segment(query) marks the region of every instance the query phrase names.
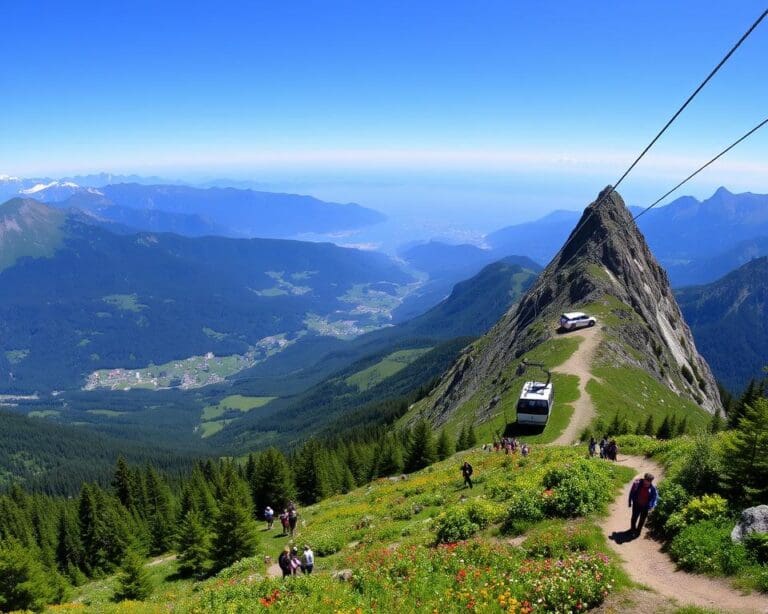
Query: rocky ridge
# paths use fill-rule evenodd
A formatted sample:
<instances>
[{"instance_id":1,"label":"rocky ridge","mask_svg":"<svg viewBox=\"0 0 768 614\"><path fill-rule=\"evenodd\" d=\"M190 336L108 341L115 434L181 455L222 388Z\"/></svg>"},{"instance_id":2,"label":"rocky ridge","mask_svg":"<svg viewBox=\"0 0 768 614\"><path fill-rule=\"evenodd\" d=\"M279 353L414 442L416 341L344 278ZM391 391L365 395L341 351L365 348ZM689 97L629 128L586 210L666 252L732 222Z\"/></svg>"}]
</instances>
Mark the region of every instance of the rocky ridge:
<instances>
[{"instance_id":1,"label":"rocky ridge","mask_svg":"<svg viewBox=\"0 0 768 614\"><path fill-rule=\"evenodd\" d=\"M465 349L430 397L431 401L422 413L437 425L443 424L482 387L490 385L496 394L503 394L507 388L504 373L511 363L532 349L556 335L559 314L569 311L592 310L601 313L604 333L597 360L603 365L639 367L679 395L693 401L710 413L721 410L721 403L716 384L708 365L699 354L670 287L668 276L656 260L619 194L607 187L585 211L564 245L520 302L511 308L483 338Z\"/></svg>"}]
</instances>

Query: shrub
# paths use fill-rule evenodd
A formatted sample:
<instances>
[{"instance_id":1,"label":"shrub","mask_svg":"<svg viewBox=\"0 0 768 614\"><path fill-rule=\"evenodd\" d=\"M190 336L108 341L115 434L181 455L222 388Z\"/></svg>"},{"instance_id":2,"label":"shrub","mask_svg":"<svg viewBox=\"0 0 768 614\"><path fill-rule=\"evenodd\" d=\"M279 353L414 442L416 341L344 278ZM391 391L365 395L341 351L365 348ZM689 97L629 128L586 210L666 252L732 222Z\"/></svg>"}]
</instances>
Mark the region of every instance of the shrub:
<instances>
[{"instance_id":1,"label":"shrub","mask_svg":"<svg viewBox=\"0 0 768 614\"><path fill-rule=\"evenodd\" d=\"M487 500L475 499L466 504L466 509L469 520L476 524L482 529L494 523L501 521L505 515L504 508L500 505Z\"/></svg>"},{"instance_id":2,"label":"shrub","mask_svg":"<svg viewBox=\"0 0 768 614\"><path fill-rule=\"evenodd\" d=\"M742 544L734 544L730 538L731 524L718 520L706 520L685 527L671 542L669 550L672 557L682 569L701 573L724 574L733 574L746 565L747 559L746 550Z\"/></svg>"},{"instance_id":3,"label":"shrub","mask_svg":"<svg viewBox=\"0 0 768 614\"><path fill-rule=\"evenodd\" d=\"M715 492L718 487L720 480L721 463L719 456L714 447L714 441L712 435L699 435L694 441L693 448L687 456L676 476L676 481L693 495L700 495Z\"/></svg>"},{"instance_id":4,"label":"shrub","mask_svg":"<svg viewBox=\"0 0 768 614\"><path fill-rule=\"evenodd\" d=\"M340 551L344 545L344 538L339 534L329 532L315 535L312 539L313 552L318 556L328 556Z\"/></svg>"},{"instance_id":5,"label":"shrub","mask_svg":"<svg viewBox=\"0 0 768 614\"><path fill-rule=\"evenodd\" d=\"M695 523L706 520L719 521L724 521L728 519L728 505L727 501L718 495L704 495L704 496L692 499L679 511L671 515L667 521L665 527L672 534L677 533L686 527Z\"/></svg>"},{"instance_id":6,"label":"shrub","mask_svg":"<svg viewBox=\"0 0 768 614\"><path fill-rule=\"evenodd\" d=\"M544 477L543 483L545 488L549 491L545 501L545 510L550 514L563 517L583 516L598 510L612 494L612 485L604 466L586 459L580 459L568 466L560 466L550 469Z\"/></svg>"},{"instance_id":7,"label":"shrub","mask_svg":"<svg viewBox=\"0 0 768 614\"><path fill-rule=\"evenodd\" d=\"M460 507L454 507L440 514L435 521L434 528L436 532L436 543L452 543L468 539L480 529L479 525L471 520L466 508Z\"/></svg>"},{"instance_id":8,"label":"shrub","mask_svg":"<svg viewBox=\"0 0 768 614\"><path fill-rule=\"evenodd\" d=\"M412 515L412 511L411 506L399 506L392 510L391 515L392 519L397 520L408 520Z\"/></svg>"},{"instance_id":9,"label":"shrub","mask_svg":"<svg viewBox=\"0 0 768 614\"><path fill-rule=\"evenodd\" d=\"M518 534L523 532L529 525L544 519L543 504L543 499L540 492L530 489L521 489L511 495L506 518L501 531L507 534Z\"/></svg>"},{"instance_id":10,"label":"shrub","mask_svg":"<svg viewBox=\"0 0 768 614\"><path fill-rule=\"evenodd\" d=\"M667 480L660 485L658 490L659 494L658 504L649 518L649 523L656 533L664 537L670 538L674 535L673 526L666 526L671 516L679 512L687 505L691 498L689 493L679 484L673 481Z\"/></svg>"},{"instance_id":11,"label":"shrub","mask_svg":"<svg viewBox=\"0 0 768 614\"><path fill-rule=\"evenodd\" d=\"M578 552L588 551L595 546L595 542L601 543L601 536L596 537L582 524L566 523L560 519L555 521L548 521L537 526L528 533L522 547L528 556L538 558L547 558L560 559Z\"/></svg>"},{"instance_id":12,"label":"shrub","mask_svg":"<svg viewBox=\"0 0 768 614\"><path fill-rule=\"evenodd\" d=\"M768 534L758 533L753 533L746 536L743 543L750 556L757 562L764 565L768 563Z\"/></svg>"}]
</instances>

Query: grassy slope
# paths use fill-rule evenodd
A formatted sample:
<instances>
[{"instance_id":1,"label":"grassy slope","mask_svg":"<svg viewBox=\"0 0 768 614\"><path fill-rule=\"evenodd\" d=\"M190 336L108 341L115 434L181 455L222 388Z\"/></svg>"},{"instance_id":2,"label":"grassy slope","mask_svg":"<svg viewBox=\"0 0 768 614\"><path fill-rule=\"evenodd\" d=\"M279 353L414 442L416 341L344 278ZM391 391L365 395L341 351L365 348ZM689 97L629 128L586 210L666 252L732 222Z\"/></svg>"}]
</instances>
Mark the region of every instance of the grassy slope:
<instances>
[{"instance_id":1,"label":"grassy slope","mask_svg":"<svg viewBox=\"0 0 768 614\"><path fill-rule=\"evenodd\" d=\"M148 602L117 605L110 602L115 578L100 579L79 588L73 596L77 602L54 607L52 611L144 612L253 611L255 592L269 594L273 587L285 592L288 585L303 595L293 606L327 603L328 607L316 611L355 611L344 606L365 601L351 583L329 582L329 573L346 568L356 570L387 548L407 553L411 547L430 548L434 542L433 520L447 509L457 509L477 499L503 517L515 493L524 488L538 488L543 474L552 467L565 467L584 455L579 450L560 448L535 448L529 458L474 451L462 453L406 478L381 479L371 484L300 510L300 526L296 544L311 543L316 555L316 574L310 578L297 579L282 586L281 580L260 581L266 571L263 555L270 555L274 560L288 540L275 528L272 532L260 531L261 552L255 557L241 561L215 578L202 583L179 579L175 574L175 563L169 562L151 567L156 587ZM584 519L551 519L542 521L529 529L523 548L541 548L542 541L552 548L559 544L584 552L610 552L592 517ZM500 549L512 559L525 556L526 552L506 543L496 522L477 534L476 541L489 547ZM616 489L630 477L631 470L595 459L609 472L613 487L604 493L606 501L612 499ZM475 489L462 489L459 467L466 458L475 468ZM439 568L432 568L436 587L454 581ZM619 587L627 583L617 561L613 561ZM393 607L400 598L395 590L391 596ZM422 590L419 585L408 590Z\"/></svg>"},{"instance_id":2,"label":"grassy slope","mask_svg":"<svg viewBox=\"0 0 768 614\"><path fill-rule=\"evenodd\" d=\"M390 354L377 363L346 378L345 381L348 385L357 387L360 390L366 390L397 373L430 350L430 347L398 351Z\"/></svg>"},{"instance_id":3,"label":"grassy slope","mask_svg":"<svg viewBox=\"0 0 768 614\"><path fill-rule=\"evenodd\" d=\"M507 367L499 380L501 385L507 387L507 391L500 395L498 386L489 381L485 381L480 389L450 417L446 425L447 430L455 436L464 424L474 423L480 441L489 442L510 424L515 422L517 397L525 380L541 376L533 370L523 376L517 376L515 372L521 360L516 360ZM543 432L535 435L522 435L521 439L533 443L545 443L553 441L567 425L573 410L571 403L579 398L577 377L555 373L553 377L556 399L552 417ZM559 337L548 340L524 356L526 360L533 362L541 362L553 368L563 364L577 349L582 339L574 337ZM429 397L415 405L401 420L401 425L409 422L431 402ZM480 423L478 416L480 409L487 406L493 397L498 394L501 399L490 415Z\"/></svg>"}]
</instances>

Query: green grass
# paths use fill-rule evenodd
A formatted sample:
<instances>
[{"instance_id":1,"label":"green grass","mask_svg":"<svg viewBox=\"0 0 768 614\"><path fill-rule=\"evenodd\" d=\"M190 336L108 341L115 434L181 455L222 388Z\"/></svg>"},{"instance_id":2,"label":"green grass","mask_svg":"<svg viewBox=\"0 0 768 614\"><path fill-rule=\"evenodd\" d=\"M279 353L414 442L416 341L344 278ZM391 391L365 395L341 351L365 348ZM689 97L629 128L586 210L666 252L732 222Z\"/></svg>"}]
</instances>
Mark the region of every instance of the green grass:
<instances>
[{"instance_id":1,"label":"green grass","mask_svg":"<svg viewBox=\"0 0 768 614\"><path fill-rule=\"evenodd\" d=\"M107 409L94 409L92 410L86 410L86 414L87 413L94 415L110 417L117 417L123 415L125 412Z\"/></svg>"},{"instance_id":2,"label":"green grass","mask_svg":"<svg viewBox=\"0 0 768 614\"><path fill-rule=\"evenodd\" d=\"M261 546L256 556L244 560L210 580L198 583L177 578L175 561L149 567L156 587L147 602L112 604L115 577L93 581L75 590L72 603L53 607L51 611L146 612L188 611L234 612L259 611L258 599L279 587L281 595L276 611L296 611L301 603L311 611L356 611L344 604L359 604L366 612L373 598L398 602L408 612L407 600L417 597L427 601L430 612L448 587L458 587L454 573L427 563L445 550L433 549L435 520L444 512L457 512L471 506L491 514L490 524L477 531L466 547L482 553L495 554L492 560L535 561L547 556L557 559L604 553L609 557L613 592L630 584L596 523L597 516L632 473L630 469L598 460L584 461L582 449L536 447L528 458L476 451L464 452L403 479L381 479L343 495L335 496L301 510L297 544L309 543L316 552L316 572L309 578L262 580L265 570L263 555L275 557L290 540L280 536L279 529L259 531ZM579 519L546 519L529 527L520 549L506 544L506 537L499 537L500 518L506 515L511 498L522 490L543 492L542 480L552 469L570 466L576 462L594 462L594 468L606 473L608 488L601 492L602 504L592 516ZM401 577L403 594L384 583L384 593L367 582L379 578L379 571L369 569L370 560L383 556L386 562L393 558L404 561L415 552L421 565ZM465 458L475 467L475 489L463 489L459 468ZM345 567L353 570L355 577L366 580L360 584L334 581L329 574ZM490 563L482 565L494 582L509 580ZM481 611L498 611L492 596ZM440 611L458 611L449 597Z\"/></svg>"},{"instance_id":3,"label":"green grass","mask_svg":"<svg viewBox=\"0 0 768 614\"><path fill-rule=\"evenodd\" d=\"M230 411L238 411L244 413L264 406L278 397L254 397L239 395L231 395L221 400L218 404L205 407L201 416L201 420L205 422L215 420Z\"/></svg>"},{"instance_id":4,"label":"green grass","mask_svg":"<svg viewBox=\"0 0 768 614\"><path fill-rule=\"evenodd\" d=\"M29 412L27 416L31 418L40 418L57 417L62 413L57 410L48 410L37 410Z\"/></svg>"},{"instance_id":5,"label":"green grass","mask_svg":"<svg viewBox=\"0 0 768 614\"><path fill-rule=\"evenodd\" d=\"M233 421L232 419L224 419L220 420L217 420L200 423L201 438L206 438L211 436L221 431L225 426Z\"/></svg>"},{"instance_id":6,"label":"green grass","mask_svg":"<svg viewBox=\"0 0 768 614\"><path fill-rule=\"evenodd\" d=\"M346 378L345 381L348 385L357 387L359 391L364 391L376 385L395 374L432 349L431 347L426 347L395 352L387 356L377 363Z\"/></svg>"},{"instance_id":7,"label":"green grass","mask_svg":"<svg viewBox=\"0 0 768 614\"><path fill-rule=\"evenodd\" d=\"M592 374L601 381L591 379L587 384L587 391L591 397L599 418L608 424L616 414L626 417L633 427L638 419L644 422L649 415L653 416L656 427L660 425L665 416L676 416L679 421L687 416L689 425L692 429L705 427L710 419L707 413L692 402L680 397L641 369L630 367L595 367Z\"/></svg>"},{"instance_id":8,"label":"green grass","mask_svg":"<svg viewBox=\"0 0 768 614\"><path fill-rule=\"evenodd\" d=\"M473 423L480 441L489 442L516 420L516 403L524 381L546 377L538 369L532 368L522 376L517 376L516 369L522 360L516 360L506 367L493 384L493 378L487 377L477 392L451 415L445 426L454 438L465 424ZM555 440L567 425L573 410L571 405L578 397L578 377L553 373L553 384L555 391L555 403L552 416L543 432L520 437L525 441L532 443L545 443ZM582 337L552 337L522 357L531 362L540 362L552 369L567 361L578 348ZM418 403L398 422L402 425L406 424L427 408L433 397L427 397ZM495 396L500 396L500 401L490 410L489 406Z\"/></svg>"}]
</instances>

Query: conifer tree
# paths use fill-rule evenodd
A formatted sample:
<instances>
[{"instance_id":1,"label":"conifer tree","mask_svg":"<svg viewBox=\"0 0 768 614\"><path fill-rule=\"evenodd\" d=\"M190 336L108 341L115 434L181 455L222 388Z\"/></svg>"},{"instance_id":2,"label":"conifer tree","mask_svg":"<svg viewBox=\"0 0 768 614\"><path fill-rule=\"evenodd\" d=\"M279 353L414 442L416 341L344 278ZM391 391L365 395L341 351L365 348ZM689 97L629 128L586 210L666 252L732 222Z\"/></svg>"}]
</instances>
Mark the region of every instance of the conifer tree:
<instances>
[{"instance_id":1,"label":"conifer tree","mask_svg":"<svg viewBox=\"0 0 768 614\"><path fill-rule=\"evenodd\" d=\"M466 433L466 438L465 442L466 444L466 449L474 448L477 444L477 438L474 427L473 423L470 423Z\"/></svg>"},{"instance_id":2,"label":"conifer tree","mask_svg":"<svg viewBox=\"0 0 768 614\"><path fill-rule=\"evenodd\" d=\"M12 539L0 544L0 611L8 612L19 610L27 610L40 611L55 598L55 591L50 583L48 575L43 567L35 557L32 549L26 547L16 540Z\"/></svg>"},{"instance_id":3,"label":"conifer tree","mask_svg":"<svg viewBox=\"0 0 768 614\"><path fill-rule=\"evenodd\" d=\"M681 421L679 421L676 427L676 431L675 436L682 436L686 434L688 430L688 419L686 415Z\"/></svg>"},{"instance_id":4,"label":"conifer tree","mask_svg":"<svg viewBox=\"0 0 768 614\"><path fill-rule=\"evenodd\" d=\"M672 438L672 433L669 416L665 416L657 432L657 438L667 440Z\"/></svg>"},{"instance_id":5,"label":"conifer tree","mask_svg":"<svg viewBox=\"0 0 768 614\"><path fill-rule=\"evenodd\" d=\"M145 600L151 593L152 589L152 585L149 573L146 568L144 558L140 553L136 546L132 546L128 550L120 567L118 579L118 584L115 594L115 601L132 600Z\"/></svg>"},{"instance_id":6,"label":"conifer tree","mask_svg":"<svg viewBox=\"0 0 768 614\"><path fill-rule=\"evenodd\" d=\"M284 508L288 503L296 498L296 489L293 482L293 477L287 460L283 454L275 448L268 448L255 460L250 484L250 488L255 509L257 515L263 512L264 508L268 505L276 510Z\"/></svg>"},{"instance_id":7,"label":"conifer tree","mask_svg":"<svg viewBox=\"0 0 768 614\"><path fill-rule=\"evenodd\" d=\"M183 516L178 532L179 570L182 575L191 576L197 578L202 578L208 573L211 567L211 534L202 519L200 512L195 510L190 510Z\"/></svg>"},{"instance_id":8,"label":"conifer tree","mask_svg":"<svg viewBox=\"0 0 768 614\"><path fill-rule=\"evenodd\" d=\"M133 509L136 504L136 486L133 473L124 458L120 456L117 461L112 483L115 493L122 505L129 510Z\"/></svg>"},{"instance_id":9,"label":"conifer tree","mask_svg":"<svg viewBox=\"0 0 768 614\"><path fill-rule=\"evenodd\" d=\"M450 456L451 456L455 448L454 443L451 441L450 436L445 428L441 430L441 432L437 442L436 452L439 460L444 460Z\"/></svg>"},{"instance_id":10,"label":"conifer tree","mask_svg":"<svg viewBox=\"0 0 768 614\"><path fill-rule=\"evenodd\" d=\"M405 472L412 472L428 466L436 461L437 455L435 443L431 425L425 419L420 419L413 428L410 446L408 450L405 462Z\"/></svg>"},{"instance_id":11,"label":"conifer tree","mask_svg":"<svg viewBox=\"0 0 768 614\"><path fill-rule=\"evenodd\" d=\"M84 556L83 547L80 537L77 521L73 514L66 508L62 510L59 518L58 535L56 555L57 566L75 583L79 583L83 578L82 569L84 561Z\"/></svg>"},{"instance_id":12,"label":"conifer tree","mask_svg":"<svg viewBox=\"0 0 768 614\"><path fill-rule=\"evenodd\" d=\"M147 489L147 498L144 516L147 522L151 539L150 547L151 553L163 553L172 547L174 539L174 513L172 496L167 485L152 467L147 467L145 474Z\"/></svg>"},{"instance_id":13,"label":"conifer tree","mask_svg":"<svg viewBox=\"0 0 768 614\"><path fill-rule=\"evenodd\" d=\"M257 533L258 529L252 515L252 508L247 487L240 479L234 469L229 464L222 479L223 497L216 523L216 534L213 542L212 557L215 569L222 569L231 565L239 559L255 555L258 545Z\"/></svg>"},{"instance_id":14,"label":"conifer tree","mask_svg":"<svg viewBox=\"0 0 768 614\"><path fill-rule=\"evenodd\" d=\"M647 419L644 426L644 434L650 436L656 436L656 430L654 418L652 414L650 414Z\"/></svg>"},{"instance_id":15,"label":"conifer tree","mask_svg":"<svg viewBox=\"0 0 768 614\"><path fill-rule=\"evenodd\" d=\"M747 405L744 412L731 438L724 442L724 461L723 465L724 483L734 499L746 505L768 501L768 400L759 397L754 403L754 407Z\"/></svg>"},{"instance_id":16,"label":"conifer tree","mask_svg":"<svg viewBox=\"0 0 768 614\"><path fill-rule=\"evenodd\" d=\"M468 445L467 444L467 434L466 425L462 424L462 427L457 438L456 443L456 453L467 449Z\"/></svg>"},{"instance_id":17,"label":"conifer tree","mask_svg":"<svg viewBox=\"0 0 768 614\"><path fill-rule=\"evenodd\" d=\"M403 470L403 451L401 441L398 437L385 437L380 444L376 456L375 475L379 477L385 477L400 474Z\"/></svg>"},{"instance_id":18,"label":"conifer tree","mask_svg":"<svg viewBox=\"0 0 768 614\"><path fill-rule=\"evenodd\" d=\"M676 415L673 414L670 418L669 423L670 437L668 438L673 438L677 436L678 430L679 421Z\"/></svg>"},{"instance_id":19,"label":"conifer tree","mask_svg":"<svg viewBox=\"0 0 768 614\"><path fill-rule=\"evenodd\" d=\"M721 431L725 428L725 422L722 417L719 411L716 410L713 414L708 425L708 430L710 434L715 434Z\"/></svg>"}]
</instances>

